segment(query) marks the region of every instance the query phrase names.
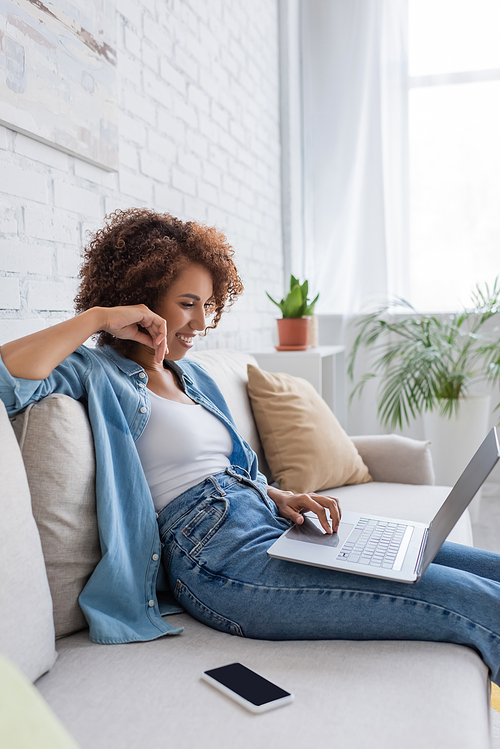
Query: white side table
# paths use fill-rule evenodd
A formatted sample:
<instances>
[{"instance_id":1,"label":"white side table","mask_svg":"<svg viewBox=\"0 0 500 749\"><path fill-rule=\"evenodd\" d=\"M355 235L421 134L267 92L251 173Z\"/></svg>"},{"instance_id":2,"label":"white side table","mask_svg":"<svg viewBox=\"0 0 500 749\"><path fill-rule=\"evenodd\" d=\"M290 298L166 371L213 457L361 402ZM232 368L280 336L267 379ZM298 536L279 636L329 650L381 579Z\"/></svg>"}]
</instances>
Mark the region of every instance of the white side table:
<instances>
[{"instance_id":1,"label":"white side table","mask_svg":"<svg viewBox=\"0 0 500 749\"><path fill-rule=\"evenodd\" d=\"M320 346L303 351L279 352L272 348L250 353L255 357L260 367L268 372L284 372L294 376L301 377L311 383L335 414L341 425L345 428L346 422L345 359L345 346Z\"/></svg>"}]
</instances>

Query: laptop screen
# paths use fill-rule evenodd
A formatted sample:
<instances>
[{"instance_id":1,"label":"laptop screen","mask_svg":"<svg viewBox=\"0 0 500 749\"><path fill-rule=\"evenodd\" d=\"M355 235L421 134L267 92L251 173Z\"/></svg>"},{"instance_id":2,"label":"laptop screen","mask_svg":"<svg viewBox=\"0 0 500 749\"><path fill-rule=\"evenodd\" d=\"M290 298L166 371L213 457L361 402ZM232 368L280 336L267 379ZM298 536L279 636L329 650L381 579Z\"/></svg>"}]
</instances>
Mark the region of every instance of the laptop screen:
<instances>
[{"instance_id":1,"label":"laptop screen","mask_svg":"<svg viewBox=\"0 0 500 749\"><path fill-rule=\"evenodd\" d=\"M483 442L465 469L431 523L429 529L426 547L424 552L421 575L432 561L456 523L467 507L490 473L500 457L500 451L496 429L492 428Z\"/></svg>"}]
</instances>

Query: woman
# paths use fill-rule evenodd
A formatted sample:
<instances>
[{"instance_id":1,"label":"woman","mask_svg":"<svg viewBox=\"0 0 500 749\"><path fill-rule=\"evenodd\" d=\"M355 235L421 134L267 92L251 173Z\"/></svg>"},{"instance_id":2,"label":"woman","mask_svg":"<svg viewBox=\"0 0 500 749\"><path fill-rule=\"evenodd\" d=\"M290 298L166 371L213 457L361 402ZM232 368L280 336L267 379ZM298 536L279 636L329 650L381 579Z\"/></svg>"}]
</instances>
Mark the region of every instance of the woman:
<instances>
[{"instance_id":1,"label":"woman","mask_svg":"<svg viewBox=\"0 0 500 749\"><path fill-rule=\"evenodd\" d=\"M91 638L99 643L144 640L179 632L160 615L181 609L164 598L170 589L181 606L204 623L232 634L268 639L415 639L456 642L479 649L497 684L500 677L500 557L488 552L446 543L419 583L408 585L271 559L266 550L292 522L304 522L300 511L313 510L329 534L337 529L342 514L336 498L316 495L295 495L269 486L258 468L255 454L239 435L219 389L201 367L184 358L197 334L217 325L224 308L243 290L225 238L216 230L149 211L136 209L114 214L88 246L81 273L82 283L76 302L78 317L1 347L0 395L11 414L52 392L63 392L86 403L95 441L98 521L103 556L79 599L89 624ZM81 344L96 332L99 345L93 350Z\"/></svg>"}]
</instances>

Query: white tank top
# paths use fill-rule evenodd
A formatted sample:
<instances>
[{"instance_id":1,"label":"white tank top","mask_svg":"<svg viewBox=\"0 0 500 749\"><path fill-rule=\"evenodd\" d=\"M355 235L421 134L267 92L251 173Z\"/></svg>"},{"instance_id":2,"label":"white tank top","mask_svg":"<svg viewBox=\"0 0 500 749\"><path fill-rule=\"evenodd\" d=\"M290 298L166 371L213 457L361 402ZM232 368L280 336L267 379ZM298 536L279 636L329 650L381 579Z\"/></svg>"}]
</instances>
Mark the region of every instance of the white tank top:
<instances>
[{"instance_id":1,"label":"white tank top","mask_svg":"<svg viewBox=\"0 0 500 749\"><path fill-rule=\"evenodd\" d=\"M189 405L166 399L147 389L151 405L150 418L136 445L144 472L153 498L155 508L158 513L163 507L180 494L213 474L224 470L231 465L229 459L233 449L232 438L228 429L220 420L201 405Z\"/></svg>"}]
</instances>

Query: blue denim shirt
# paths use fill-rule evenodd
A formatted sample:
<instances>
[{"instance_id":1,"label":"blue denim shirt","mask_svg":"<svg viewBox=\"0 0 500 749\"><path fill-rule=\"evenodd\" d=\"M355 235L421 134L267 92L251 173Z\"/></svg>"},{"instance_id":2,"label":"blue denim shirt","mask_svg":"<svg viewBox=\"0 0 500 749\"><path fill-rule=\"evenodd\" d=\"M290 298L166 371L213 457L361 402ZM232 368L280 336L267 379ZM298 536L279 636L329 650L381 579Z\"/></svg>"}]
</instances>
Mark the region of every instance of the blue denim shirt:
<instances>
[{"instance_id":1,"label":"blue denim shirt","mask_svg":"<svg viewBox=\"0 0 500 749\"><path fill-rule=\"evenodd\" d=\"M15 414L32 402L37 401L52 393L66 394L86 404L93 433L96 458L96 498L99 533L102 557L81 594L79 602L89 624L91 641L101 643L117 643L151 640L167 634L179 634L182 630L163 620L162 615L183 610L168 595L168 585L161 564L161 545L153 502L135 445L150 417L150 404L146 386L148 379L142 367L108 347L92 349L82 345L61 363L45 380L37 381L12 377L0 359L0 396L10 414ZM181 386L192 400L208 409L226 425L233 439L233 450L229 462L247 470L252 478L266 484L266 479L258 470L256 454L238 433L225 401L216 383L199 365L187 359L178 363L166 362L178 377Z\"/></svg>"}]
</instances>

